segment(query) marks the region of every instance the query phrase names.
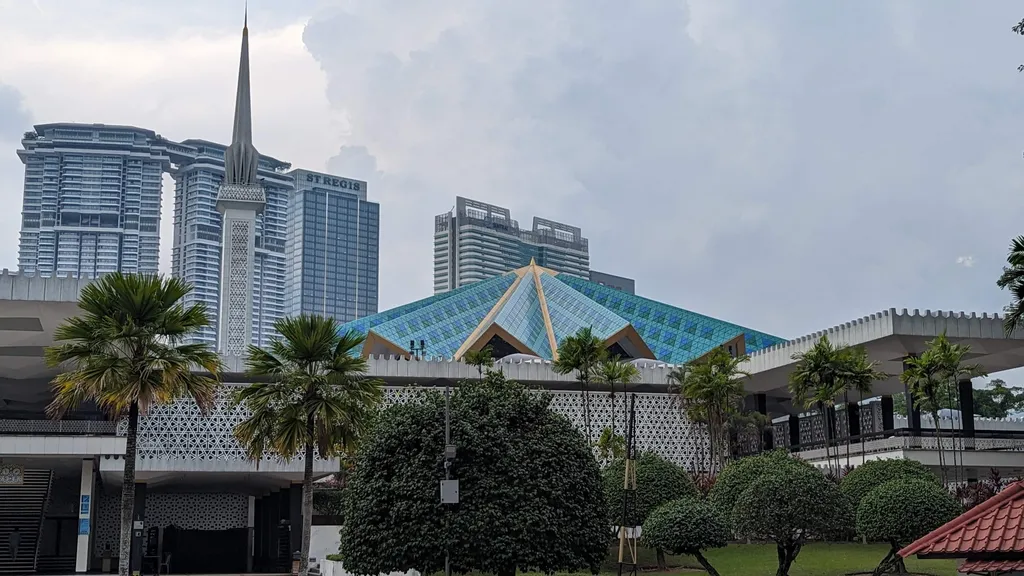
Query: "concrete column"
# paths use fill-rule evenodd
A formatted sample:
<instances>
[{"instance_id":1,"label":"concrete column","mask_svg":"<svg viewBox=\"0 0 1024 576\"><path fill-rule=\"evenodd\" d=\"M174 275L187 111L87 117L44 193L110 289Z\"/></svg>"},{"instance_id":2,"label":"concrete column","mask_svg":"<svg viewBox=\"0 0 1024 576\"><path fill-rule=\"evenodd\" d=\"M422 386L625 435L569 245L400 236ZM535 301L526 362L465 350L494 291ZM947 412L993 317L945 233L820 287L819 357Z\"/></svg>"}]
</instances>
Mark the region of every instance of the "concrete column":
<instances>
[{"instance_id":1,"label":"concrete column","mask_svg":"<svg viewBox=\"0 0 1024 576\"><path fill-rule=\"evenodd\" d=\"M94 499L93 489L94 485L94 459L83 459L81 463L81 472L78 532L76 554L76 573L83 573L89 570L91 547L91 522Z\"/></svg>"},{"instance_id":2,"label":"concrete column","mask_svg":"<svg viewBox=\"0 0 1024 576\"><path fill-rule=\"evenodd\" d=\"M253 549L254 567L258 569L260 565L259 559L262 557L264 549L264 538L263 534L266 529L265 515L263 497L255 498L254 510L255 522L254 530Z\"/></svg>"},{"instance_id":3,"label":"concrete column","mask_svg":"<svg viewBox=\"0 0 1024 576\"><path fill-rule=\"evenodd\" d=\"M958 382L958 393L959 397L962 422L962 429L964 440L963 445L965 449L974 450L975 424L975 412L973 390L973 386L970 379L966 379Z\"/></svg>"},{"instance_id":4,"label":"concrete column","mask_svg":"<svg viewBox=\"0 0 1024 576\"><path fill-rule=\"evenodd\" d=\"M847 419L849 436L859 436L861 433L861 424L860 420L861 416L860 405L854 401L846 405ZM858 438L856 442L860 441Z\"/></svg>"},{"instance_id":5,"label":"concrete column","mask_svg":"<svg viewBox=\"0 0 1024 576\"><path fill-rule=\"evenodd\" d=\"M267 538L268 553L266 557L269 564L274 564L278 556L279 549L278 542L281 528L280 521L282 517L281 508L282 492L272 492L267 498L267 515L269 520Z\"/></svg>"},{"instance_id":6,"label":"concrete column","mask_svg":"<svg viewBox=\"0 0 1024 576\"><path fill-rule=\"evenodd\" d=\"M253 496L248 496L248 514L247 525L248 529L247 540L247 567L246 571L250 573L253 571L254 542L256 515L256 498Z\"/></svg>"},{"instance_id":7,"label":"concrete column","mask_svg":"<svg viewBox=\"0 0 1024 576\"><path fill-rule=\"evenodd\" d=\"M910 387L904 386L904 393L906 401L908 420L908 427L915 430L920 430L921 426L921 414L914 397L909 388ZM903 370L907 371L907 364L905 359L903 365Z\"/></svg>"},{"instance_id":8,"label":"concrete column","mask_svg":"<svg viewBox=\"0 0 1024 576\"><path fill-rule=\"evenodd\" d=\"M788 432L789 436L790 450L793 451L795 446L800 445L800 419L798 415L790 415L788 422Z\"/></svg>"},{"instance_id":9,"label":"concrete column","mask_svg":"<svg viewBox=\"0 0 1024 576\"><path fill-rule=\"evenodd\" d=\"M145 516L147 488L146 483L138 482L135 484L133 521L131 547L131 570L133 574L141 574L143 557L145 548Z\"/></svg>"},{"instance_id":10,"label":"concrete column","mask_svg":"<svg viewBox=\"0 0 1024 576\"><path fill-rule=\"evenodd\" d=\"M288 499L287 506L291 532L290 537L289 560L295 552L301 549L302 523L302 484L292 484L288 492Z\"/></svg>"},{"instance_id":11,"label":"concrete column","mask_svg":"<svg viewBox=\"0 0 1024 576\"><path fill-rule=\"evenodd\" d=\"M894 403L892 395L883 395L881 398L881 405L882 431L889 431L893 430L895 426L894 415Z\"/></svg>"}]
</instances>

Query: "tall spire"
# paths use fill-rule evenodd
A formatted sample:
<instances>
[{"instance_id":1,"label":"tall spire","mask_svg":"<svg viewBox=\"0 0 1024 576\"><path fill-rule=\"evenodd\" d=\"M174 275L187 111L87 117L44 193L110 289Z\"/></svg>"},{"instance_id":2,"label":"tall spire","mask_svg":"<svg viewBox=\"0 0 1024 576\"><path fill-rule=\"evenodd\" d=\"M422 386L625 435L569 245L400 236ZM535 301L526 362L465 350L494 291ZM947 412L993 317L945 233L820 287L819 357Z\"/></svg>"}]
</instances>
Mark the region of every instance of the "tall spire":
<instances>
[{"instance_id":1,"label":"tall spire","mask_svg":"<svg viewBox=\"0 0 1024 576\"><path fill-rule=\"evenodd\" d=\"M259 155L252 143L252 130L247 21L247 6L246 4L244 19L239 67L232 140L231 144L225 152L225 184L233 184L254 185L258 183L257 171Z\"/></svg>"}]
</instances>

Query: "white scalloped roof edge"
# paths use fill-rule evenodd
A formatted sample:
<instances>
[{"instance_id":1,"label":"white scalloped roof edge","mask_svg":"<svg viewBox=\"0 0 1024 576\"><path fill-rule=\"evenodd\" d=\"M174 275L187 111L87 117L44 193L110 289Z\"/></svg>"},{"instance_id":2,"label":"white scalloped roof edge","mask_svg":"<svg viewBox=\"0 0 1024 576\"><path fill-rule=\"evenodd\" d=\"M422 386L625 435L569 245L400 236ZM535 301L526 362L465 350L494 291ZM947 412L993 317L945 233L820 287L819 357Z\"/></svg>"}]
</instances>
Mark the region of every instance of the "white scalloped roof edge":
<instances>
[{"instance_id":1,"label":"white scalloped roof edge","mask_svg":"<svg viewBox=\"0 0 1024 576\"><path fill-rule=\"evenodd\" d=\"M886 317L904 317L974 319L993 320L1003 320L1003 316L997 313L983 313L979 315L973 312L969 313L962 311L958 312L926 309L923 313L919 309L915 309L911 312L906 307L899 311L895 308L890 309L867 315L860 318L800 337L756 351L750 354L751 357L763 355L778 349L784 348L790 345L819 339L825 335L834 334L846 329Z\"/></svg>"}]
</instances>

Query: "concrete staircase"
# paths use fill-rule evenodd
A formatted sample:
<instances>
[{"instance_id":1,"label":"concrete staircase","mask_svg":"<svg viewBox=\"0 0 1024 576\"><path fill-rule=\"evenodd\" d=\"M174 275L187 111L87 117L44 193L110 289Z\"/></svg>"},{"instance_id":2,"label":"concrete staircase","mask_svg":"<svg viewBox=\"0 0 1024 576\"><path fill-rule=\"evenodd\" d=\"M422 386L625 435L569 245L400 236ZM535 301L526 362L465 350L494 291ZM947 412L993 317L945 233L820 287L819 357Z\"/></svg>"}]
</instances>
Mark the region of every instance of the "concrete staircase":
<instances>
[{"instance_id":1,"label":"concrete staircase","mask_svg":"<svg viewBox=\"0 0 1024 576\"><path fill-rule=\"evenodd\" d=\"M43 517L51 483L52 475L49 470L24 470L24 483L20 485L0 485L0 575L24 575L36 573L39 541ZM11 553L11 534L18 528L19 538L18 549L16 559Z\"/></svg>"}]
</instances>

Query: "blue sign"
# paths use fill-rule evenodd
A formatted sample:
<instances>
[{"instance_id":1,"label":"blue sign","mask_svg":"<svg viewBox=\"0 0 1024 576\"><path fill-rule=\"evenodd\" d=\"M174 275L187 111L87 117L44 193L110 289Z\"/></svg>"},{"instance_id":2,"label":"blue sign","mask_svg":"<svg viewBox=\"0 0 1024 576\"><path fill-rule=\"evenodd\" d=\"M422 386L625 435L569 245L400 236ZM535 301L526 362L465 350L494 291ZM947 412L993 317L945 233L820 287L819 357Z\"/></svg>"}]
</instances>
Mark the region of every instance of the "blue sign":
<instances>
[{"instance_id":1,"label":"blue sign","mask_svg":"<svg viewBox=\"0 0 1024 576\"><path fill-rule=\"evenodd\" d=\"M88 535L90 531L90 522L88 518L83 518L79 520L79 524L78 535Z\"/></svg>"},{"instance_id":2,"label":"blue sign","mask_svg":"<svg viewBox=\"0 0 1024 576\"><path fill-rule=\"evenodd\" d=\"M90 495L81 495L81 502L80 515L88 517L90 510Z\"/></svg>"}]
</instances>

